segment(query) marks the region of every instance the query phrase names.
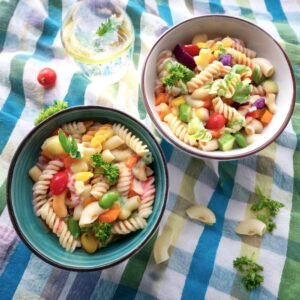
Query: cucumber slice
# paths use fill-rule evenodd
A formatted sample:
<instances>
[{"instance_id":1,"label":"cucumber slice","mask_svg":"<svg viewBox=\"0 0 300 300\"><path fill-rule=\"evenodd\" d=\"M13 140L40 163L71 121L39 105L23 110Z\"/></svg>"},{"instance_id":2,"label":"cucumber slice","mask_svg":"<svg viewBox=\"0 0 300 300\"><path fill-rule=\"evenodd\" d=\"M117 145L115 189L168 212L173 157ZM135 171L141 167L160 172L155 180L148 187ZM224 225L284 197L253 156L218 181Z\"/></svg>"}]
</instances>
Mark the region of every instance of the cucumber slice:
<instances>
[{"instance_id":1,"label":"cucumber slice","mask_svg":"<svg viewBox=\"0 0 300 300\"><path fill-rule=\"evenodd\" d=\"M267 94L268 93L278 93L278 87L277 83L273 80L267 80L262 83L262 85L263 87Z\"/></svg>"},{"instance_id":2,"label":"cucumber slice","mask_svg":"<svg viewBox=\"0 0 300 300\"><path fill-rule=\"evenodd\" d=\"M184 103L179 106L179 117L182 122L188 123L190 121L192 113L192 109L190 105L186 103Z\"/></svg>"},{"instance_id":3,"label":"cucumber slice","mask_svg":"<svg viewBox=\"0 0 300 300\"><path fill-rule=\"evenodd\" d=\"M242 133L238 132L235 134L234 135L236 142L239 146L240 147L242 148L247 146L248 144L246 140L246 139Z\"/></svg>"},{"instance_id":4,"label":"cucumber slice","mask_svg":"<svg viewBox=\"0 0 300 300\"><path fill-rule=\"evenodd\" d=\"M235 137L228 133L224 133L218 140L219 148L223 151L228 151L232 149L235 141Z\"/></svg>"}]
</instances>

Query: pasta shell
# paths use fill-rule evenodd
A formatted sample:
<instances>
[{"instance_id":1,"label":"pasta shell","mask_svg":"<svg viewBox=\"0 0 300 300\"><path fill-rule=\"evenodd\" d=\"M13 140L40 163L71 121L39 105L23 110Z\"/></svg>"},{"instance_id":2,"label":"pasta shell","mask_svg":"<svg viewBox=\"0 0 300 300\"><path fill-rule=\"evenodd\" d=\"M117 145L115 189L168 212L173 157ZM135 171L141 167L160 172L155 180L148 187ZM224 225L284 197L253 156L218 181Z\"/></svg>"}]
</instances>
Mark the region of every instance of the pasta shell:
<instances>
[{"instance_id":1,"label":"pasta shell","mask_svg":"<svg viewBox=\"0 0 300 300\"><path fill-rule=\"evenodd\" d=\"M169 259L169 255L168 251L171 245L173 237L173 234L169 234L163 233L156 239L153 250L154 259L156 264L159 264Z\"/></svg>"},{"instance_id":2,"label":"pasta shell","mask_svg":"<svg viewBox=\"0 0 300 300\"><path fill-rule=\"evenodd\" d=\"M248 219L243 221L238 224L235 230L235 232L241 235L246 235L250 236L257 235L262 236L266 231L266 224L261 221L257 219L251 218L253 219Z\"/></svg>"},{"instance_id":3,"label":"pasta shell","mask_svg":"<svg viewBox=\"0 0 300 300\"><path fill-rule=\"evenodd\" d=\"M82 226L88 225L92 223L97 219L100 214L104 213L108 209L104 209L99 206L98 202L92 202L83 209L81 215L79 222L79 225Z\"/></svg>"},{"instance_id":4,"label":"pasta shell","mask_svg":"<svg viewBox=\"0 0 300 300\"><path fill-rule=\"evenodd\" d=\"M216 218L214 213L208 208L203 206L197 205L189 207L186 211L187 215L192 219L198 220L204 223L209 225L213 225L216 221Z\"/></svg>"}]
</instances>

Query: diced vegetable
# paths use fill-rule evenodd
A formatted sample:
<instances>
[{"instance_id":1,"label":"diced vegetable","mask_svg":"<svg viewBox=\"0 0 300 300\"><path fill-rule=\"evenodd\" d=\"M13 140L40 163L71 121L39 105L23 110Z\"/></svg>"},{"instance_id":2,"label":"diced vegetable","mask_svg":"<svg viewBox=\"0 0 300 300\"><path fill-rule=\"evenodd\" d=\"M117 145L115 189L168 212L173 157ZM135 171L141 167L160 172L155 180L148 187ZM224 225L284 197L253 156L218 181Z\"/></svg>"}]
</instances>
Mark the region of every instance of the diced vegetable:
<instances>
[{"instance_id":1,"label":"diced vegetable","mask_svg":"<svg viewBox=\"0 0 300 300\"><path fill-rule=\"evenodd\" d=\"M53 136L46 139L41 147L42 149L42 154L47 157L47 158L52 159L60 157L66 157L67 155L67 154L61 145L59 139L60 138L56 135L57 136Z\"/></svg>"},{"instance_id":2,"label":"diced vegetable","mask_svg":"<svg viewBox=\"0 0 300 300\"><path fill-rule=\"evenodd\" d=\"M256 109L256 110L249 112L246 114L246 117L251 117L255 119L257 119L261 118L262 114L264 113L264 109Z\"/></svg>"},{"instance_id":3,"label":"diced vegetable","mask_svg":"<svg viewBox=\"0 0 300 300\"><path fill-rule=\"evenodd\" d=\"M95 175L91 172L80 172L75 174L74 173L73 178L78 181L83 181L83 182L88 180L94 176Z\"/></svg>"},{"instance_id":4,"label":"diced vegetable","mask_svg":"<svg viewBox=\"0 0 300 300\"><path fill-rule=\"evenodd\" d=\"M200 50L199 56L196 56L194 59L197 65L201 67L203 69L208 66L211 61L212 56L213 57L212 53L210 49L208 49L204 48Z\"/></svg>"},{"instance_id":5,"label":"diced vegetable","mask_svg":"<svg viewBox=\"0 0 300 300\"><path fill-rule=\"evenodd\" d=\"M223 151L228 151L232 149L235 141L235 137L228 133L224 133L218 140L219 148Z\"/></svg>"},{"instance_id":6,"label":"diced vegetable","mask_svg":"<svg viewBox=\"0 0 300 300\"><path fill-rule=\"evenodd\" d=\"M128 160L127 160L125 164L126 166L127 167L131 169L137 162L140 158L140 156L136 155L131 156Z\"/></svg>"},{"instance_id":7,"label":"diced vegetable","mask_svg":"<svg viewBox=\"0 0 300 300\"><path fill-rule=\"evenodd\" d=\"M199 33L201 34L197 34L193 37L192 41L192 44L203 43L207 41L208 39L207 34Z\"/></svg>"},{"instance_id":8,"label":"diced vegetable","mask_svg":"<svg viewBox=\"0 0 300 300\"><path fill-rule=\"evenodd\" d=\"M69 219L68 217L67 223L68 229L75 238L79 237L81 231L80 229L78 220L73 219L75 218L70 217Z\"/></svg>"},{"instance_id":9,"label":"diced vegetable","mask_svg":"<svg viewBox=\"0 0 300 300\"><path fill-rule=\"evenodd\" d=\"M182 46L178 45L176 45L173 52L177 60L182 64L192 70L194 69L196 65L194 60L192 56L188 53L185 50Z\"/></svg>"},{"instance_id":10,"label":"diced vegetable","mask_svg":"<svg viewBox=\"0 0 300 300\"><path fill-rule=\"evenodd\" d=\"M65 171L61 171L55 174L54 174L50 182L50 190L53 195L58 195L65 191L67 187L69 177L67 172Z\"/></svg>"},{"instance_id":11,"label":"diced vegetable","mask_svg":"<svg viewBox=\"0 0 300 300\"><path fill-rule=\"evenodd\" d=\"M248 99L251 92L251 86L242 82L238 82L234 95L232 96L232 100L236 102L241 103L247 102Z\"/></svg>"},{"instance_id":12,"label":"diced vegetable","mask_svg":"<svg viewBox=\"0 0 300 300\"><path fill-rule=\"evenodd\" d=\"M98 248L99 243L97 239L95 237L92 232L86 232L88 233L84 233L81 237L81 243L83 248L86 252L90 253L90 254L95 252Z\"/></svg>"},{"instance_id":13,"label":"diced vegetable","mask_svg":"<svg viewBox=\"0 0 300 300\"><path fill-rule=\"evenodd\" d=\"M262 97L258 99L251 105L253 106L257 108L257 109L261 109L265 107L266 103L265 100L266 99Z\"/></svg>"},{"instance_id":14,"label":"diced vegetable","mask_svg":"<svg viewBox=\"0 0 300 300\"><path fill-rule=\"evenodd\" d=\"M217 139L219 139L222 135L222 131L218 130L211 130L212 138Z\"/></svg>"},{"instance_id":15,"label":"diced vegetable","mask_svg":"<svg viewBox=\"0 0 300 300\"><path fill-rule=\"evenodd\" d=\"M194 44L190 44L188 45L184 45L183 47L184 49L189 55L194 56L198 55L199 54L199 50L200 50L198 46Z\"/></svg>"},{"instance_id":16,"label":"diced vegetable","mask_svg":"<svg viewBox=\"0 0 300 300\"><path fill-rule=\"evenodd\" d=\"M70 168L72 164L78 161L77 159L69 156L68 156L63 159L64 165L66 169Z\"/></svg>"},{"instance_id":17,"label":"diced vegetable","mask_svg":"<svg viewBox=\"0 0 300 300\"><path fill-rule=\"evenodd\" d=\"M191 106L186 103L184 103L179 106L179 117L181 121L188 123L191 118L192 111Z\"/></svg>"},{"instance_id":18,"label":"diced vegetable","mask_svg":"<svg viewBox=\"0 0 300 300\"><path fill-rule=\"evenodd\" d=\"M111 223L115 221L119 216L121 210L119 205L115 205L109 210L105 212L99 216L99 221L105 223Z\"/></svg>"},{"instance_id":19,"label":"diced vegetable","mask_svg":"<svg viewBox=\"0 0 300 300\"><path fill-rule=\"evenodd\" d=\"M261 118L262 119L260 119L263 124L264 125L266 126L267 125L271 122L273 115L270 111L266 109Z\"/></svg>"},{"instance_id":20,"label":"diced vegetable","mask_svg":"<svg viewBox=\"0 0 300 300\"><path fill-rule=\"evenodd\" d=\"M162 103L168 103L168 94L166 93L159 93L155 100L155 105L158 105Z\"/></svg>"},{"instance_id":21,"label":"diced vegetable","mask_svg":"<svg viewBox=\"0 0 300 300\"><path fill-rule=\"evenodd\" d=\"M262 83L262 85L263 87L267 94L268 93L276 93L274 94L278 93L278 87L277 83L273 80L267 80Z\"/></svg>"},{"instance_id":22,"label":"diced vegetable","mask_svg":"<svg viewBox=\"0 0 300 300\"><path fill-rule=\"evenodd\" d=\"M222 114L214 114L210 116L206 124L206 128L208 129L215 130L222 129L220 128L224 127L226 121L225 118Z\"/></svg>"},{"instance_id":23,"label":"diced vegetable","mask_svg":"<svg viewBox=\"0 0 300 300\"><path fill-rule=\"evenodd\" d=\"M185 100L184 96L181 95L181 96L174 98L171 102L171 106L179 107L179 106L187 101Z\"/></svg>"},{"instance_id":24,"label":"diced vegetable","mask_svg":"<svg viewBox=\"0 0 300 300\"><path fill-rule=\"evenodd\" d=\"M118 192L112 191L104 194L99 200L99 206L105 209L106 209L110 208L113 204L115 202L119 199L120 195Z\"/></svg>"},{"instance_id":25,"label":"diced vegetable","mask_svg":"<svg viewBox=\"0 0 300 300\"><path fill-rule=\"evenodd\" d=\"M244 146L245 148L248 144L246 140L246 139L242 133L238 132L234 134L235 139L238 145L243 148Z\"/></svg>"},{"instance_id":26,"label":"diced vegetable","mask_svg":"<svg viewBox=\"0 0 300 300\"><path fill-rule=\"evenodd\" d=\"M91 196L92 197L85 198L82 203L82 204L84 208L90 204L90 203L98 201L95 197Z\"/></svg>"},{"instance_id":27,"label":"diced vegetable","mask_svg":"<svg viewBox=\"0 0 300 300\"><path fill-rule=\"evenodd\" d=\"M158 113L161 120L163 120L166 115L169 114L170 110L169 106L165 103L162 103L157 106L155 108Z\"/></svg>"},{"instance_id":28,"label":"diced vegetable","mask_svg":"<svg viewBox=\"0 0 300 300\"><path fill-rule=\"evenodd\" d=\"M232 64L232 58L231 54L220 54L219 59L220 62L225 66L231 66Z\"/></svg>"}]
</instances>

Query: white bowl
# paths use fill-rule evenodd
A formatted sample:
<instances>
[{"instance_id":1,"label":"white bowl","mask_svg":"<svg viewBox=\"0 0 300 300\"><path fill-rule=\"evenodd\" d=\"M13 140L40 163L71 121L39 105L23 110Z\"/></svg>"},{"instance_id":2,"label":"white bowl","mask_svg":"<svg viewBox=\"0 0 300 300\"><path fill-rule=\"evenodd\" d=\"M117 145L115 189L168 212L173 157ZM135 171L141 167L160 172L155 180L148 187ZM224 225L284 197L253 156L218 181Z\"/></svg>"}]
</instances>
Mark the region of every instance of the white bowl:
<instances>
[{"instance_id":1,"label":"white bowl","mask_svg":"<svg viewBox=\"0 0 300 300\"><path fill-rule=\"evenodd\" d=\"M292 114L295 102L295 80L290 62L286 54L279 44L272 36L256 25L248 21L235 17L220 15L208 15L206 16L201 16L186 20L174 26L160 36L150 51L145 61L142 74L142 87L144 102L147 110L153 122L162 135L174 145L180 149L196 157L203 157L222 160L237 159L253 154L263 149L275 140L282 132L286 126ZM263 132L258 140L244 148L234 149L227 152L219 151L207 152L188 145L177 138L170 129L167 124L161 121L155 109L154 102L155 97L154 92L155 81L157 77L156 70L157 57L162 50L168 49L173 50L176 44L190 44L193 36L199 33L206 33L209 38L230 36L242 39L246 43L247 47L256 51L258 57L263 57L268 59L275 66L275 74L273 78L278 84L279 88L279 92L276 99L278 110L270 124L264 128Z\"/></svg>"}]
</instances>

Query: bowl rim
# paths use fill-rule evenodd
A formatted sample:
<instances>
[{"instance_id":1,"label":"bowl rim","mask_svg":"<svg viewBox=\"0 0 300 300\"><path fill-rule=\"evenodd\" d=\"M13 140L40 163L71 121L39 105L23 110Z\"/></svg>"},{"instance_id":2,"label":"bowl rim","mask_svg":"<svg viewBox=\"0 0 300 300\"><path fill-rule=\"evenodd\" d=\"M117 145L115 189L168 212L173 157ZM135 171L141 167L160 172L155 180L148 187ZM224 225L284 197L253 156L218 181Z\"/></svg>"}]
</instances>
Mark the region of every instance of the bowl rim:
<instances>
[{"instance_id":1,"label":"bowl rim","mask_svg":"<svg viewBox=\"0 0 300 300\"><path fill-rule=\"evenodd\" d=\"M169 193L169 177L166 159L161 147L153 135L147 127L134 117L118 109L97 105L78 105L63 110L49 117L36 126L25 136L14 154L9 168L7 180L7 186L6 191L8 212L14 228L21 239L30 250L40 258L51 265L68 271L84 272L100 270L106 269L114 266L124 261L140 251L153 236L158 228L164 214ZM166 186L165 192L162 201L162 207L153 228L141 244L125 255L111 263L107 263L102 266L88 267L81 267L65 265L50 258L34 247L27 238L18 224L15 215L13 207L11 193L13 173L17 159L28 139L37 131L41 128L47 125L49 121L54 119L59 116L69 113L71 111L82 110L85 109L94 109L106 111L113 111L122 114L136 123L149 133L155 144L162 159L163 164L164 176L166 180L165 186Z\"/></svg>"},{"instance_id":2,"label":"bowl rim","mask_svg":"<svg viewBox=\"0 0 300 300\"><path fill-rule=\"evenodd\" d=\"M291 118L294 108L296 100L296 85L295 78L292 67L291 63L286 53L281 46L270 34L260 27L254 23L250 21L243 18L228 15L216 14L206 14L204 15L198 16L187 19L173 26L159 36L149 51L143 65L142 70L141 82L143 97L144 104L149 115L152 121L163 137L167 139L172 145L194 157L199 158L203 158L219 160L225 161L237 159L252 155L262 150L276 140L279 135L283 132ZM225 157L221 155L211 156L209 152L202 151L199 154L199 149L190 147L184 146L176 140L179 138L168 135L166 131L161 124L163 121L157 121L153 113L149 104L150 100L147 100L146 94L145 81L145 70L148 63L150 57L154 49L160 42L162 38L169 34L169 32L176 30L178 26L179 27L184 24L192 21L196 19L201 19L204 18L220 18L233 19L247 24L262 32L272 39L273 41L278 47L284 56L288 66L291 75L292 81L293 91L291 104L288 113L285 118L283 123L276 133L268 140L260 146L252 150L249 150L244 153L228 155Z\"/></svg>"}]
</instances>

